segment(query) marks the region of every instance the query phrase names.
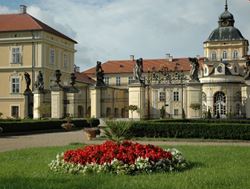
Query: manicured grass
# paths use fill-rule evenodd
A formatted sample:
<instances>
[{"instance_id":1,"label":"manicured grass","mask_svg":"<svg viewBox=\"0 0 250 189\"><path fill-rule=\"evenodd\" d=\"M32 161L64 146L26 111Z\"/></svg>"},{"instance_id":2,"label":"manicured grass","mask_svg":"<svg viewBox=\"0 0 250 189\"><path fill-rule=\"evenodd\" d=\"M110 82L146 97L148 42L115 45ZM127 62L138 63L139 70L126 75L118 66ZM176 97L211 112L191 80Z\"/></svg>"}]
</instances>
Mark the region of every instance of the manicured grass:
<instances>
[{"instance_id":1,"label":"manicured grass","mask_svg":"<svg viewBox=\"0 0 250 189\"><path fill-rule=\"evenodd\" d=\"M96 188L107 189L117 188L122 189L126 189L130 188L137 189L164 189L168 188L175 189L243 189L250 188L250 151L249 147L224 146L174 146L178 149L181 150L187 159L193 163L193 167L186 171L178 173L156 174L149 175L125 176L103 175L92 175L88 176L78 175L60 174L49 171L48 164L56 155L59 152L79 147L79 145L70 145L72 146L60 147L40 148L28 149L16 151L0 153L0 188L7 189L13 188L24 189L34 188L35 189L58 189L86 189L92 189Z\"/></svg>"}]
</instances>

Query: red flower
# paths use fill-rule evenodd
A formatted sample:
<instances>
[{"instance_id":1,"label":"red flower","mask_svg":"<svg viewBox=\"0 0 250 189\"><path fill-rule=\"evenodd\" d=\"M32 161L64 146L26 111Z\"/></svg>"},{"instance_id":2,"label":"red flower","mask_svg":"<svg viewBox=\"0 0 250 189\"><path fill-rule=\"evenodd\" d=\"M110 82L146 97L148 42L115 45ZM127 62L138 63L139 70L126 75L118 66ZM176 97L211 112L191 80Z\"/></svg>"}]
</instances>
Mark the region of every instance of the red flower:
<instances>
[{"instance_id":1,"label":"red flower","mask_svg":"<svg viewBox=\"0 0 250 189\"><path fill-rule=\"evenodd\" d=\"M134 164L137 157L147 158L151 161L157 162L161 159L171 159L172 157L171 153L165 151L161 148L151 145L144 145L137 143L133 143L129 141L124 141L121 145L111 141L107 141L100 145L93 145L78 149L74 150L69 150L64 153L64 161L84 165L88 163L95 163L100 164L109 163L115 158L127 164Z\"/></svg>"}]
</instances>

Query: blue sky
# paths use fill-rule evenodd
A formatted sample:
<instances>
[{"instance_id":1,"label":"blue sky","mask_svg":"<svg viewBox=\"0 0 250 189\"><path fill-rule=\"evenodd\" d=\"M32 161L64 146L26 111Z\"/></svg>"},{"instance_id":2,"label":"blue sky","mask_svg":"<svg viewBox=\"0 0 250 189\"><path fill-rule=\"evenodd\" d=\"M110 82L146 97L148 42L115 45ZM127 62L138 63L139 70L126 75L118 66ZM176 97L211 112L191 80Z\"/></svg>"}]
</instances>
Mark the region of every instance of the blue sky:
<instances>
[{"instance_id":1,"label":"blue sky","mask_svg":"<svg viewBox=\"0 0 250 189\"><path fill-rule=\"evenodd\" d=\"M146 59L155 58L164 58L166 53L170 53L175 57L190 57L198 55L203 56L203 42L207 39L209 35L218 25L218 17L224 10L224 0L209 0L207 1L201 0L119 0L23 0L0 0L0 13L9 13L18 12L20 3L28 6L28 13L44 22L72 38L78 41L75 62L83 70L91 66L95 65L97 60L104 62L108 60L128 59L130 55L135 55L136 59L141 57ZM229 4L229 11L233 14L236 21L235 25L242 33L246 39L250 40L250 26L249 22L250 2L247 0L228 0Z\"/></svg>"}]
</instances>

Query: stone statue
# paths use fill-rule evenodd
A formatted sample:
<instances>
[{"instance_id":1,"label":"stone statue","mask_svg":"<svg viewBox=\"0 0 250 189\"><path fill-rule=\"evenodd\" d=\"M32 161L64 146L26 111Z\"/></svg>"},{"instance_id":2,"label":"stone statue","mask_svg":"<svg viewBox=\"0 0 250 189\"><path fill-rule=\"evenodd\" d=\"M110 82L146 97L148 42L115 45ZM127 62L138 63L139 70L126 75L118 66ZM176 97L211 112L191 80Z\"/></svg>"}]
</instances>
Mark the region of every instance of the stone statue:
<instances>
[{"instance_id":1,"label":"stone statue","mask_svg":"<svg viewBox=\"0 0 250 189\"><path fill-rule=\"evenodd\" d=\"M56 70L55 73L55 80L56 78L55 82L59 85L59 84L61 80L60 79L62 74L61 74L60 70Z\"/></svg>"},{"instance_id":2,"label":"stone statue","mask_svg":"<svg viewBox=\"0 0 250 189\"><path fill-rule=\"evenodd\" d=\"M197 58L189 58L190 63L192 68L191 67L190 74L191 81L198 81L199 83L199 76L198 78L199 70L199 63Z\"/></svg>"},{"instance_id":3,"label":"stone statue","mask_svg":"<svg viewBox=\"0 0 250 189\"><path fill-rule=\"evenodd\" d=\"M250 60L247 60L246 65L244 78L245 80L249 80L250 78Z\"/></svg>"},{"instance_id":4,"label":"stone statue","mask_svg":"<svg viewBox=\"0 0 250 189\"><path fill-rule=\"evenodd\" d=\"M139 59L137 59L135 64L133 72L134 78L134 79L140 81L138 82L143 83L142 77L143 69L143 59L141 58Z\"/></svg>"},{"instance_id":5,"label":"stone statue","mask_svg":"<svg viewBox=\"0 0 250 189\"><path fill-rule=\"evenodd\" d=\"M75 73L71 73L71 83L70 83L73 87L75 84L76 78Z\"/></svg>"},{"instance_id":6,"label":"stone statue","mask_svg":"<svg viewBox=\"0 0 250 189\"><path fill-rule=\"evenodd\" d=\"M26 83L26 90L24 91L30 91L30 87L29 87L31 83L31 81L29 73L25 72L24 75Z\"/></svg>"},{"instance_id":7,"label":"stone statue","mask_svg":"<svg viewBox=\"0 0 250 189\"><path fill-rule=\"evenodd\" d=\"M40 91L43 91L44 90L44 86L43 75L41 71L40 70L37 76L37 79L35 83L35 88Z\"/></svg>"},{"instance_id":8,"label":"stone statue","mask_svg":"<svg viewBox=\"0 0 250 189\"><path fill-rule=\"evenodd\" d=\"M104 86L105 85L104 80L104 72L101 65L102 63L99 61L97 61L96 70L96 86Z\"/></svg>"}]
</instances>

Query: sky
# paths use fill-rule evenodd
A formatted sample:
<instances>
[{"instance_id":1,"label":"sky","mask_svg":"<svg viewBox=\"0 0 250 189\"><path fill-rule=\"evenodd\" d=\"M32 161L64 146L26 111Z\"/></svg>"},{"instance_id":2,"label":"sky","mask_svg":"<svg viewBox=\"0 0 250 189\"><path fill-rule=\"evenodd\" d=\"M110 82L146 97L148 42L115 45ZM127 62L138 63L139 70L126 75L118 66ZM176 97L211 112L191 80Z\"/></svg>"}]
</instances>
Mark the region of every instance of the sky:
<instances>
[{"instance_id":1,"label":"sky","mask_svg":"<svg viewBox=\"0 0 250 189\"><path fill-rule=\"evenodd\" d=\"M133 55L137 58L151 59L164 58L168 52L175 58L186 57L193 57L197 55L203 56L203 43L214 29L218 27L218 17L224 10L225 0L126 0L0 0L0 13L17 13L21 4L26 4L28 13L77 41L75 59L75 64L79 66L82 71L96 65L96 61L105 62L109 60L120 60L129 59L129 55ZM234 27L238 28L246 39L250 40L250 25L249 21L250 5L250 0L228 0L229 10L234 16L236 22Z\"/></svg>"}]
</instances>

